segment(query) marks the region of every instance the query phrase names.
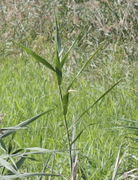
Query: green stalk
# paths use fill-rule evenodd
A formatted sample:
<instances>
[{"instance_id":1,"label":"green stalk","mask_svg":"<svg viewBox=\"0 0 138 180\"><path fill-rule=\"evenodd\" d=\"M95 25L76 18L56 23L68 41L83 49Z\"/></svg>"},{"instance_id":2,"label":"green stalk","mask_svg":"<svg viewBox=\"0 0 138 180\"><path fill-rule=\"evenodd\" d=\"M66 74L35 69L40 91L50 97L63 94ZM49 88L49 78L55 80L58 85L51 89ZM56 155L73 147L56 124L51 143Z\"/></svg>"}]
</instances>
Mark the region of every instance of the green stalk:
<instances>
[{"instance_id":1,"label":"green stalk","mask_svg":"<svg viewBox=\"0 0 138 180\"><path fill-rule=\"evenodd\" d=\"M69 150L70 164L71 174L72 172L72 152L71 154L72 150L72 146L70 140L69 130L67 120L66 115L64 115L64 121L67 134L68 144Z\"/></svg>"},{"instance_id":2,"label":"green stalk","mask_svg":"<svg viewBox=\"0 0 138 180\"><path fill-rule=\"evenodd\" d=\"M70 139L69 128L68 127L67 118L65 114L63 113L65 127L67 135L68 145L69 150L70 164L70 169L72 174L72 156L71 151L72 153L72 147ZM63 97L62 90L60 85L58 85L60 97L63 111L64 111L63 102Z\"/></svg>"}]
</instances>

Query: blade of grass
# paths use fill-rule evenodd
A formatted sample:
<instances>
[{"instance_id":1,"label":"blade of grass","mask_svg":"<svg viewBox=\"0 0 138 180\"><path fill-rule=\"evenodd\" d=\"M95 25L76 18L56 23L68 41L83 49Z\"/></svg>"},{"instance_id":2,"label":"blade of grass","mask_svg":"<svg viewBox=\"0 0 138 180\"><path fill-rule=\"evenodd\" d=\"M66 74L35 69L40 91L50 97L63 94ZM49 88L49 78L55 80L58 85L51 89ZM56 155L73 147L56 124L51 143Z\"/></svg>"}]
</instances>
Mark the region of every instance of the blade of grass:
<instances>
[{"instance_id":1,"label":"blade of grass","mask_svg":"<svg viewBox=\"0 0 138 180\"><path fill-rule=\"evenodd\" d=\"M127 126L122 125L114 127L114 128L118 129L116 128L120 129L119 128L132 130L135 131L133 130L138 131L138 127L134 126Z\"/></svg>"},{"instance_id":2,"label":"blade of grass","mask_svg":"<svg viewBox=\"0 0 138 180\"><path fill-rule=\"evenodd\" d=\"M49 109L51 110L48 110L33 117L23 122L22 122L15 127L23 127L31 123L40 117L52 111L53 111L53 109Z\"/></svg>"},{"instance_id":3,"label":"blade of grass","mask_svg":"<svg viewBox=\"0 0 138 180\"><path fill-rule=\"evenodd\" d=\"M24 156L20 158L16 163L17 170L19 170L24 163L24 161L25 161L27 157Z\"/></svg>"},{"instance_id":4,"label":"blade of grass","mask_svg":"<svg viewBox=\"0 0 138 180\"><path fill-rule=\"evenodd\" d=\"M37 147L34 147L30 148L25 148L25 150L30 151L32 152L26 152L25 155L34 154L48 153L57 153L64 152L66 151L52 150L46 149Z\"/></svg>"},{"instance_id":5,"label":"blade of grass","mask_svg":"<svg viewBox=\"0 0 138 180\"><path fill-rule=\"evenodd\" d=\"M117 82L112 86L104 93L90 106L82 113L76 121L76 122L80 120L88 111L92 108L102 99L116 86L120 83L121 80L120 80Z\"/></svg>"},{"instance_id":6,"label":"blade of grass","mask_svg":"<svg viewBox=\"0 0 138 180\"><path fill-rule=\"evenodd\" d=\"M20 179L28 177L42 176L47 176L58 177L62 175L54 174L38 173L24 173L22 174L14 175L0 176L0 179L3 180L9 180L17 178L22 178Z\"/></svg>"},{"instance_id":7,"label":"blade of grass","mask_svg":"<svg viewBox=\"0 0 138 180\"><path fill-rule=\"evenodd\" d=\"M58 82L59 87L60 86L62 82L62 70L60 66L60 62L59 61L55 62L57 63L55 68L56 70L56 74ZM56 60L58 58L57 56Z\"/></svg>"},{"instance_id":8,"label":"blade of grass","mask_svg":"<svg viewBox=\"0 0 138 180\"><path fill-rule=\"evenodd\" d=\"M1 128L0 131L1 131L0 134L0 139L9 135L19 130L26 129L23 127L10 127L6 128Z\"/></svg>"},{"instance_id":9,"label":"blade of grass","mask_svg":"<svg viewBox=\"0 0 138 180\"><path fill-rule=\"evenodd\" d=\"M71 143L71 145L73 145L81 135L82 134L84 130L80 131L80 132L76 137Z\"/></svg>"},{"instance_id":10,"label":"blade of grass","mask_svg":"<svg viewBox=\"0 0 138 180\"><path fill-rule=\"evenodd\" d=\"M0 157L0 164L1 166L6 168L8 170L14 174L18 174L18 173L14 167L7 161L4 159Z\"/></svg>"},{"instance_id":11,"label":"blade of grass","mask_svg":"<svg viewBox=\"0 0 138 180\"><path fill-rule=\"evenodd\" d=\"M62 68L67 61L67 57L68 58L70 52L74 46L77 42L79 43L88 33L90 30L89 28L88 31L84 33L80 32L78 36L74 41L64 56L61 61L61 66Z\"/></svg>"},{"instance_id":12,"label":"blade of grass","mask_svg":"<svg viewBox=\"0 0 138 180\"><path fill-rule=\"evenodd\" d=\"M63 50L62 45L61 38L60 37L59 28L58 21L56 15L55 15L56 29L56 45L59 59L59 62L62 57Z\"/></svg>"},{"instance_id":13,"label":"blade of grass","mask_svg":"<svg viewBox=\"0 0 138 180\"><path fill-rule=\"evenodd\" d=\"M8 129L4 132L1 134L0 133L0 138L3 138L15 132L20 129L22 129L22 127L24 127L31 123L43 115L47 113L52 111L54 109L50 109L52 110L49 110L45 112L41 113L36 116L29 119L25 121L20 123L17 125L11 128L14 128L12 129Z\"/></svg>"},{"instance_id":14,"label":"blade of grass","mask_svg":"<svg viewBox=\"0 0 138 180\"><path fill-rule=\"evenodd\" d=\"M96 48L96 50L86 62L82 67L78 73L74 78L68 87L67 90L69 90L72 86L74 82L79 76L87 66L90 62L93 58L94 59L95 56L102 50L105 45L105 42L103 42L100 46L100 48L99 46L97 50Z\"/></svg>"},{"instance_id":15,"label":"blade of grass","mask_svg":"<svg viewBox=\"0 0 138 180\"><path fill-rule=\"evenodd\" d=\"M6 148L5 144L1 138L0 139L0 148L6 152L7 152L7 148Z\"/></svg>"},{"instance_id":16,"label":"blade of grass","mask_svg":"<svg viewBox=\"0 0 138 180\"><path fill-rule=\"evenodd\" d=\"M56 73L59 87L61 85L62 81L62 72L61 61L60 63L62 56L63 50L60 36L58 24L57 19L55 14L56 28L56 52L55 65Z\"/></svg>"},{"instance_id":17,"label":"blade of grass","mask_svg":"<svg viewBox=\"0 0 138 180\"><path fill-rule=\"evenodd\" d=\"M122 126L120 127L132 130L136 130L137 132L138 128L138 127L132 126Z\"/></svg>"},{"instance_id":18,"label":"blade of grass","mask_svg":"<svg viewBox=\"0 0 138 180\"><path fill-rule=\"evenodd\" d=\"M68 57L70 52L74 46L79 40L80 42L80 38L81 40L83 36L82 37L81 32L76 39L74 41L64 56L61 61L61 67L63 67L65 63L66 61L67 63L67 59Z\"/></svg>"},{"instance_id":19,"label":"blade of grass","mask_svg":"<svg viewBox=\"0 0 138 180\"><path fill-rule=\"evenodd\" d=\"M30 49L22 45L19 46L26 52L26 53L30 55L34 58L39 62L41 63L51 70L55 72L56 72L56 71L52 65L47 61L43 58L34 52Z\"/></svg>"},{"instance_id":20,"label":"blade of grass","mask_svg":"<svg viewBox=\"0 0 138 180\"><path fill-rule=\"evenodd\" d=\"M120 157L122 145L119 147L119 148L116 160L114 169L112 177L112 180L115 180L116 178L117 172L119 167L120 161Z\"/></svg>"},{"instance_id":21,"label":"blade of grass","mask_svg":"<svg viewBox=\"0 0 138 180\"><path fill-rule=\"evenodd\" d=\"M138 122L138 121L134 120L127 119L121 118L120 119L120 120L128 122L131 122L137 124Z\"/></svg>"},{"instance_id":22,"label":"blade of grass","mask_svg":"<svg viewBox=\"0 0 138 180\"><path fill-rule=\"evenodd\" d=\"M19 153L15 154L7 154L1 155L1 158L5 159L6 157L6 159L12 157L25 157L29 155L40 154L51 153L55 153L53 154L58 153L59 154L67 152L65 153L69 152L65 150L58 151L60 150L51 150L42 148L34 147L32 148L26 148L24 149L28 152Z\"/></svg>"},{"instance_id":23,"label":"blade of grass","mask_svg":"<svg viewBox=\"0 0 138 180\"><path fill-rule=\"evenodd\" d=\"M75 139L71 142L71 145L73 145L81 135L88 127L93 126L101 123L99 122L100 123L95 123L87 125L87 126L80 131L76 137L77 138L73 138ZM74 124L75 126L76 121ZM71 127L70 126L70 128L71 128Z\"/></svg>"}]
</instances>

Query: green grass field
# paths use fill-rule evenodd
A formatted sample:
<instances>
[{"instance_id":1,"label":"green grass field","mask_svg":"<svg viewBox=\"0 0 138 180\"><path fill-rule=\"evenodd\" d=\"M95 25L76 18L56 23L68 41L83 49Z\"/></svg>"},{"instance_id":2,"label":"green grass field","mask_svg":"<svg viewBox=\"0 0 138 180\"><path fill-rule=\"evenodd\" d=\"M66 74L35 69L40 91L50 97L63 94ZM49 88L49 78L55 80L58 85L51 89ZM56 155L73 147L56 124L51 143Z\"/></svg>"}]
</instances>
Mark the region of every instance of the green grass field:
<instances>
[{"instance_id":1,"label":"green grass field","mask_svg":"<svg viewBox=\"0 0 138 180\"><path fill-rule=\"evenodd\" d=\"M138 130L138 72L137 49L137 20L136 11L138 6L136 2L120 1L83 1L53 2L41 0L38 4L30 1L25 4L18 2L15 3L18 7L14 13L19 16L17 26L12 26L18 20L9 15L12 10L8 1L4 5L2 1L1 6L7 8L7 17L3 8L0 12L3 18L3 31L0 30L2 37L0 41L0 117L1 128L0 131L0 179L5 180L15 179L60 180L125 180L138 179L138 158L137 154ZM46 111L49 111L34 121L30 120L23 125L15 125ZM64 56L72 43L78 37L77 41L72 48L68 57ZM105 44L93 58L90 58L103 41ZM42 63L42 59L33 54L31 50L38 54L46 59ZM57 22L53 11L55 4L57 5L56 14L57 18ZM27 7L31 7L29 16L28 14ZM62 42L61 44L59 35L61 36ZM25 49L26 46L32 50ZM52 66L47 65L48 61ZM34 10L36 13L33 17ZM63 60L65 60L65 66Z\"/></svg>"},{"instance_id":2,"label":"green grass field","mask_svg":"<svg viewBox=\"0 0 138 180\"><path fill-rule=\"evenodd\" d=\"M138 115L137 110L137 105L138 101L137 96L137 81L138 75L136 71L137 67L134 63L128 64L126 65L115 59L111 61L107 59L104 65L100 65L93 69L89 67L80 77L75 84L73 88L75 91L71 93L68 116L68 125L71 126L73 121L103 93L120 78L123 80L105 97L92 109L90 109L77 125L77 133L84 129L85 129L77 141L77 148L79 151L79 169L80 179L110 179L114 170L115 163L120 146L122 144L121 153L122 158L119 170L119 175L128 170L135 168L138 164L133 158L129 156L135 152L131 145L135 146L128 137L135 136L136 131L128 130L119 126L125 126L132 125L135 123L124 121L125 120L137 120ZM61 106L55 79L48 70L28 57L29 58L15 59L5 59L0 63L1 68L0 75L1 79L0 83L1 105L1 112L5 114L4 120L1 122L1 126L5 127L12 126L33 116L52 108L53 111L32 123L28 128L17 133L12 140L12 145L13 151L18 148L39 147L54 150L67 150L67 145L66 132L64 127ZM26 160L25 164L22 168L23 172L27 171L30 172L42 171L47 161L46 172L54 172L63 174L68 179L69 168L68 167L68 153L65 152L57 155L54 154L38 155L34 157L39 161ZM64 86L67 85L66 79ZM131 73L135 72L135 76ZM68 81L69 77L65 77ZM10 141L11 143L11 137L9 137Z\"/></svg>"}]
</instances>

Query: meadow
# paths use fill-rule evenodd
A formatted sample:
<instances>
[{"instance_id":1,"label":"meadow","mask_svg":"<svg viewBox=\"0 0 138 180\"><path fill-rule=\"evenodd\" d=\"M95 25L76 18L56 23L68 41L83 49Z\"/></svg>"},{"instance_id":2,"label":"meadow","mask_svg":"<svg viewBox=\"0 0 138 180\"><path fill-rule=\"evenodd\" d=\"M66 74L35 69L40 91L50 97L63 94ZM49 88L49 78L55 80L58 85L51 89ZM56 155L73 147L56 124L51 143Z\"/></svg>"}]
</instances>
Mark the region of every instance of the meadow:
<instances>
[{"instance_id":1,"label":"meadow","mask_svg":"<svg viewBox=\"0 0 138 180\"><path fill-rule=\"evenodd\" d=\"M1 7L5 7L1 11L3 19L2 23L0 46L1 51L0 62L0 113L1 117L0 146L0 179L4 180L9 179L25 179L52 180L56 179L77 180L107 180L138 179L138 159L137 155L138 127L138 72L137 49L137 29L138 25L136 11L138 6L136 1L70 1L42 1L29 1L23 4L23 1L14 1L14 3L9 1L1 2ZM16 7L14 12L10 6ZM11 10L15 13L10 16ZM28 10L24 7L31 7ZM18 14L19 18L15 18Z\"/></svg>"}]
</instances>

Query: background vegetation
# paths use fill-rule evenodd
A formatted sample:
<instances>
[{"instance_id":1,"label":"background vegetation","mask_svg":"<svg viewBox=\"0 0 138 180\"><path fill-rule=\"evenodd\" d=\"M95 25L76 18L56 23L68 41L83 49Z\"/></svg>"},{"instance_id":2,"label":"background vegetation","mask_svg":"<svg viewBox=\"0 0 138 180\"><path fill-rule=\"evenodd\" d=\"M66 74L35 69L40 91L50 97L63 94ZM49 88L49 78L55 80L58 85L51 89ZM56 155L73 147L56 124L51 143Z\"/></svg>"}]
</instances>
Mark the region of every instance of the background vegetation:
<instances>
[{"instance_id":1,"label":"background vegetation","mask_svg":"<svg viewBox=\"0 0 138 180\"><path fill-rule=\"evenodd\" d=\"M81 40L75 44L69 56L67 64L64 68L64 83L61 88L65 89L70 81L90 56L103 41L106 41L106 46L91 62L73 86L73 90L70 94L70 101L68 115L68 124L70 128L74 121L98 98L109 88L116 82L121 79L120 83L93 108L86 113L77 125L76 130L76 134L83 132L76 142L76 147L78 151L78 170L77 172L78 180L95 180L138 179L137 145L138 125L138 113L137 109L138 103L138 63L137 59L138 27L138 4L136 0L88 0L61 0L56 0L52 1L48 0L0 0L0 67L0 113L5 115L1 121L1 127L6 127L13 126L35 115L50 109L55 109L34 122L26 129L22 129L12 136L7 137L5 143L10 151L5 153L10 154L16 150L23 149L29 147L39 147L51 150L57 150L61 152L57 153L53 152L40 155L30 155L23 164L20 170L21 173L40 172L63 175L59 177L42 177L45 179L70 179L69 158L67 150L67 143L66 131L64 126L62 112L56 79L49 70L44 67L39 63L35 62L32 57L26 55L21 48L14 44L22 44L44 57L50 64L54 64L55 52L55 34L56 30L55 13L58 19L60 33L64 49L67 50L80 33L83 35ZM10 173L1 167L1 174L6 175ZM14 165L13 160L6 160ZM3 149L0 153L3 154ZM29 178L34 180L34 177Z\"/></svg>"}]
</instances>

